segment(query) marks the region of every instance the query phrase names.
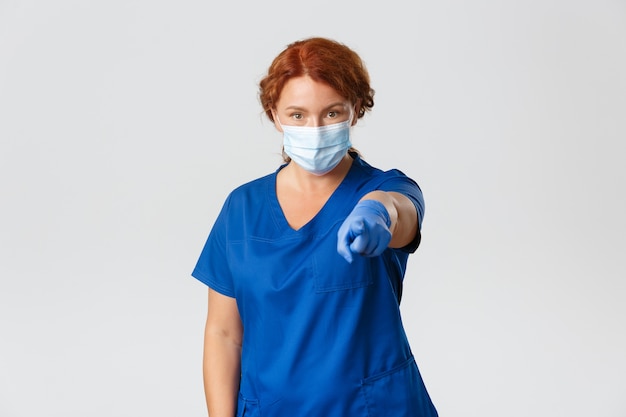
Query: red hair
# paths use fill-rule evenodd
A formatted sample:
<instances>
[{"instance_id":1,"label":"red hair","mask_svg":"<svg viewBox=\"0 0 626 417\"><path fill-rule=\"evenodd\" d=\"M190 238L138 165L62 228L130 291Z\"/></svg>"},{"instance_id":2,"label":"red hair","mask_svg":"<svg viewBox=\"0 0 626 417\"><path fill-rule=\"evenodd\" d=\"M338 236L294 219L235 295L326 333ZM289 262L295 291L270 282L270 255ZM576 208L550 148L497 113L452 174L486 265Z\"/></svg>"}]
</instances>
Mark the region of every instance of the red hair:
<instances>
[{"instance_id":1,"label":"red hair","mask_svg":"<svg viewBox=\"0 0 626 417\"><path fill-rule=\"evenodd\" d=\"M366 111L370 111L374 104L374 91L370 86L369 74L363 62L357 53L343 44L327 38L315 37L291 43L274 59L269 68L268 72L260 82L259 87L259 98L264 111L270 120L274 121L272 111L275 107L284 86L289 79L306 75L318 82L323 82L327 84L351 102L360 104L358 118L363 117Z\"/></svg>"}]
</instances>

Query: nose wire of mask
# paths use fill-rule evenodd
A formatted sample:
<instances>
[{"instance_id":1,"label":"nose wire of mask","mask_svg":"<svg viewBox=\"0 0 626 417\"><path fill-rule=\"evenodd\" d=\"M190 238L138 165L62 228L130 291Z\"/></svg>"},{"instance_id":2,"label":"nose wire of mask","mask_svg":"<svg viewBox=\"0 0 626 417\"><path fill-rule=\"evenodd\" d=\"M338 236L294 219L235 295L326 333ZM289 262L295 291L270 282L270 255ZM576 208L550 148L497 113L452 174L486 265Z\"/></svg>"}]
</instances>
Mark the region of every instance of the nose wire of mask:
<instances>
[{"instance_id":1,"label":"nose wire of mask","mask_svg":"<svg viewBox=\"0 0 626 417\"><path fill-rule=\"evenodd\" d=\"M337 166L351 145L350 136L350 129L352 122L352 111L348 120L330 125L312 127L283 125L277 115L276 118L283 131L283 139L284 151L296 164L314 175L322 175L330 171Z\"/></svg>"}]
</instances>

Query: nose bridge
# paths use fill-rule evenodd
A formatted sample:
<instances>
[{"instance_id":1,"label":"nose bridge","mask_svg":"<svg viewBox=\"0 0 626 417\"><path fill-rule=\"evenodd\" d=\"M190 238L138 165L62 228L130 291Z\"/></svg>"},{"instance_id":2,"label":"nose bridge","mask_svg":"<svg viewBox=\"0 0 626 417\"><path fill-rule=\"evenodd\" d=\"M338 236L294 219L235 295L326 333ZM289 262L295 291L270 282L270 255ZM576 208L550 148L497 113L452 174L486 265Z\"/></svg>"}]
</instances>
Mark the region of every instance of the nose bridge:
<instances>
[{"instance_id":1,"label":"nose bridge","mask_svg":"<svg viewBox=\"0 0 626 417\"><path fill-rule=\"evenodd\" d=\"M313 127L319 127L323 125L323 116L319 115L311 115L307 118L306 125L306 126Z\"/></svg>"}]
</instances>

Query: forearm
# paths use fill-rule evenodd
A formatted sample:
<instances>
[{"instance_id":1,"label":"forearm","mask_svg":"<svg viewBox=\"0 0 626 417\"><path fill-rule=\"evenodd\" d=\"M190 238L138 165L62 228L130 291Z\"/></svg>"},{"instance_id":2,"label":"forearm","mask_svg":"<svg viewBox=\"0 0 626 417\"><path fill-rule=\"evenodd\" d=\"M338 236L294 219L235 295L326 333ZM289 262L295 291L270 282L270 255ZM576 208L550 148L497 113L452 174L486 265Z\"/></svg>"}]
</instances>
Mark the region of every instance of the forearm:
<instances>
[{"instance_id":1,"label":"forearm","mask_svg":"<svg viewBox=\"0 0 626 417\"><path fill-rule=\"evenodd\" d=\"M203 367L204 387L208 412L210 417L235 417L240 379L240 370L241 346L225 335L213 330L208 324L205 333Z\"/></svg>"},{"instance_id":2,"label":"forearm","mask_svg":"<svg viewBox=\"0 0 626 417\"><path fill-rule=\"evenodd\" d=\"M404 247L412 241L418 231L418 226L417 211L414 205L409 198L400 193L394 192L376 191L372 191L361 198L361 200L375 200L381 202L385 207L388 212L391 222L389 229L393 235L388 247L397 248Z\"/></svg>"}]
</instances>

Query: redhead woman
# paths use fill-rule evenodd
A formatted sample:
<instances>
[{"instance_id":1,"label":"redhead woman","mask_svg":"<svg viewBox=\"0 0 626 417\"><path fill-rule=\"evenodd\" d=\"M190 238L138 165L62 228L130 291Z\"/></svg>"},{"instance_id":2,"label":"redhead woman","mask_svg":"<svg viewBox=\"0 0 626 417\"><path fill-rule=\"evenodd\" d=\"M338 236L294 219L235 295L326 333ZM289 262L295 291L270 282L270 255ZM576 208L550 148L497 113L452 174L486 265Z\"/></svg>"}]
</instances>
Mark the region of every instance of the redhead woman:
<instances>
[{"instance_id":1,"label":"redhead woman","mask_svg":"<svg viewBox=\"0 0 626 417\"><path fill-rule=\"evenodd\" d=\"M237 187L227 197L191 275L208 286L208 312L205 331L203 370L207 406L210 417L258 416L277 417L431 417L438 416L420 374L403 326L399 309L408 257L419 247L424 207L422 192L415 181L396 169L384 171L369 165L351 145L351 128L375 105L368 73L360 57L346 45L327 38L309 38L289 44L274 60L260 83L259 95L264 112L283 136L283 162L274 172Z\"/></svg>"}]
</instances>

